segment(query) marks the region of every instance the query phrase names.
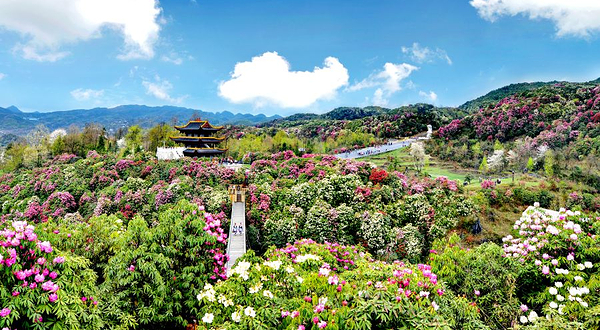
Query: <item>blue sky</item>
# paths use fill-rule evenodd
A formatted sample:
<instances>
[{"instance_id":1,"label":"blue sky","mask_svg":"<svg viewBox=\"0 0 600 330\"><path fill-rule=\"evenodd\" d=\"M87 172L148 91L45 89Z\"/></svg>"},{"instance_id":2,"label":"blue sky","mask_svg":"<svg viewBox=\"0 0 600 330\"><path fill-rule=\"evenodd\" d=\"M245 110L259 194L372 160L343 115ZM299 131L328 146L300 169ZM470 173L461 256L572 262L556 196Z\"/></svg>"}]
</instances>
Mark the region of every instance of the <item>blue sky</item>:
<instances>
[{"instance_id":1,"label":"blue sky","mask_svg":"<svg viewBox=\"0 0 600 330\"><path fill-rule=\"evenodd\" d=\"M287 115L298 112L326 112L338 106L364 106L373 104L394 107L410 103L425 102L446 106L456 106L496 88L515 82L546 80L588 81L600 77L600 4L593 0L541 0L315 1L174 1L132 0L126 5L117 0L64 0L64 7L42 0L0 1L0 106L15 105L25 111L44 111L116 106L121 104L174 105L212 111L228 111Z\"/></svg>"}]
</instances>

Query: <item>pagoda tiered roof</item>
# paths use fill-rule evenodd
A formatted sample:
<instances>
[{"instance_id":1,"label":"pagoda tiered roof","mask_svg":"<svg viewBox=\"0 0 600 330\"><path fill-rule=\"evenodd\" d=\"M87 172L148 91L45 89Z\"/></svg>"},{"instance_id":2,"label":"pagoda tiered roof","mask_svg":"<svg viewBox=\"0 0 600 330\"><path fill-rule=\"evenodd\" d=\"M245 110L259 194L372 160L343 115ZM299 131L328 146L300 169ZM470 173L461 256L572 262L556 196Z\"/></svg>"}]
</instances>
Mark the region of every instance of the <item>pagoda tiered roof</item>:
<instances>
[{"instance_id":1,"label":"pagoda tiered roof","mask_svg":"<svg viewBox=\"0 0 600 330\"><path fill-rule=\"evenodd\" d=\"M219 155L224 153L229 149L223 148L218 148L217 145L221 143L226 138L224 137L210 136L224 128L221 126L214 126L205 120L195 119L197 120L190 120L186 125L174 127L182 134L179 136L174 136L169 138L175 142L184 144L186 148L183 152L184 155L190 157L202 157Z\"/></svg>"},{"instance_id":2,"label":"pagoda tiered roof","mask_svg":"<svg viewBox=\"0 0 600 330\"><path fill-rule=\"evenodd\" d=\"M223 129L223 126L215 126L211 125L208 121L204 120L190 120L186 125L180 126L174 126L177 130L182 131L204 131L215 132L220 130Z\"/></svg>"},{"instance_id":3,"label":"pagoda tiered roof","mask_svg":"<svg viewBox=\"0 0 600 330\"><path fill-rule=\"evenodd\" d=\"M174 136L176 137L171 137L169 138L175 142L184 143L190 143L194 144L199 143L218 143L222 142L225 138L226 137L204 137L184 136Z\"/></svg>"}]
</instances>

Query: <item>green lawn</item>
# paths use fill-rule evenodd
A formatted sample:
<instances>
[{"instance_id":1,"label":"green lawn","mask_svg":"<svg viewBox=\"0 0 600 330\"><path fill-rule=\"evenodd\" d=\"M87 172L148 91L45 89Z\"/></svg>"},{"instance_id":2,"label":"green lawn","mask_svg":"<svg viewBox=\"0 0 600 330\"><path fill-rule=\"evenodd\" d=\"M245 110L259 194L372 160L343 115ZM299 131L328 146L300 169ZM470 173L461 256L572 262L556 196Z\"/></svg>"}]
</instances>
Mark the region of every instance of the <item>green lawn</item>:
<instances>
[{"instance_id":1,"label":"green lawn","mask_svg":"<svg viewBox=\"0 0 600 330\"><path fill-rule=\"evenodd\" d=\"M464 174L453 172L445 168L438 167L434 166L428 166L430 167L426 167L425 172L435 178L442 176L444 176L448 178L448 179L461 181L461 182L465 180L466 174Z\"/></svg>"},{"instance_id":2,"label":"green lawn","mask_svg":"<svg viewBox=\"0 0 600 330\"><path fill-rule=\"evenodd\" d=\"M371 162L380 167L385 167L388 163L391 156L397 159L400 166L411 168L414 166L414 162L409 153L409 147L398 149L393 151L376 155L367 156L358 160L361 160ZM444 165L430 156L428 162L429 164L425 170L428 174L435 178L436 177L445 176L452 180L457 180L464 181L466 174L453 171L443 166Z\"/></svg>"},{"instance_id":3,"label":"green lawn","mask_svg":"<svg viewBox=\"0 0 600 330\"><path fill-rule=\"evenodd\" d=\"M428 155L429 159L424 171L434 178L444 176L452 180L463 182L469 172L471 175L471 183L465 187L469 190L476 190L480 188L479 175L476 170L462 169L457 169L455 164L438 160ZM359 158L359 160L371 162L380 167L387 167L390 157L394 157L398 160L398 164L402 167L406 167L410 169L414 168L414 162L409 153L409 147L398 149L390 152ZM525 187L534 187L540 184L539 180L534 178L517 174L514 183ZM512 177L501 179L503 185L508 185L512 183ZM522 181L522 185L518 182Z\"/></svg>"},{"instance_id":4,"label":"green lawn","mask_svg":"<svg viewBox=\"0 0 600 330\"><path fill-rule=\"evenodd\" d=\"M413 164L412 158L409 154L409 150L407 146L406 148L397 149L392 151L375 155L368 156L366 157L360 158L357 160L371 162L375 164L379 167L383 166L387 163L389 158L393 157L397 158L402 166L408 166Z\"/></svg>"}]
</instances>

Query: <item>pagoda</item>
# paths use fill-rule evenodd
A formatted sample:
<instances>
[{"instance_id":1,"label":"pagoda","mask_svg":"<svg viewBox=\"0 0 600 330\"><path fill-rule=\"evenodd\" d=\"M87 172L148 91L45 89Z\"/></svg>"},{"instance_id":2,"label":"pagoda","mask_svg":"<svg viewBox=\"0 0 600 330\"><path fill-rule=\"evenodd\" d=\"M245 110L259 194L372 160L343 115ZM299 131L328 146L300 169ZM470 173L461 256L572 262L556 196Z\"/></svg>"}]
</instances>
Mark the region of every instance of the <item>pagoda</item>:
<instances>
[{"instance_id":1,"label":"pagoda","mask_svg":"<svg viewBox=\"0 0 600 330\"><path fill-rule=\"evenodd\" d=\"M217 148L217 145L223 141L226 137L219 137L213 136L224 127L222 126L212 126L207 120L194 119L196 120L190 120L185 126L173 126L181 133L180 136L169 137L175 142L184 144L186 148L183 152L184 156L193 157L210 157L220 155L227 151L227 148Z\"/></svg>"}]
</instances>

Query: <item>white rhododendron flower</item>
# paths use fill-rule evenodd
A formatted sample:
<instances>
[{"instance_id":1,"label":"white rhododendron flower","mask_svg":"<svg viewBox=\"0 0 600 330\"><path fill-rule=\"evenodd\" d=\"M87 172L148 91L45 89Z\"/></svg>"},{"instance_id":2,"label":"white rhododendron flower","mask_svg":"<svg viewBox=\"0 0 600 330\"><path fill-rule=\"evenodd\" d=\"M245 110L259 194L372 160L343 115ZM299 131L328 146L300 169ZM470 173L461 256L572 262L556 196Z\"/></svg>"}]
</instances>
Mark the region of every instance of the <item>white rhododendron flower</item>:
<instances>
[{"instance_id":1,"label":"white rhododendron flower","mask_svg":"<svg viewBox=\"0 0 600 330\"><path fill-rule=\"evenodd\" d=\"M280 266L281 268L282 262L279 260L274 260L276 261L264 262L264 265L271 268L275 270L279 270Z\"/></svg>"},{"instance_id":2,"label":"white rhododendron flower","mask_svg":"<svg viewBox=\"0 0 600 330\"><path fill-rule=\"evenodd\" d=\"M239 323L241 320L241 315L240 313L236 311L231 314L231 318L234 322Z\"/></svg>"},{"instance_id":3,"label":"white rhododendron flower","mask_svg":"<svg viewBox=\"0 0 600 330\"><path fill-rule=\"evenodd\" d=\"M534 322L538 317L538 315L535 311L531 311L528 317L528 319L530 322Z\"/></svg>"},{"instance_id":4,"label":"white rhododendron flower","mask_svg":"<svg viewBox=\"0 0 600 330\"><path fill-rule=\"evenodd\" d=\"M203 316L202 321L205 323L212 323L214 319L214 314L210 313L207 313Z\"/></svg>"},{"instance_id":5,"label":"white rhododendron flower","mask_svg":"<svg viewBox=\"0 0 600 330\"><path fill-rule=\"evenodd\" d=\"M264 295L266 297L271 299L275 296L270 292L272 291L266 290L263 291L263 297Z\"/></svg>"},{"instance_id":6,"label":"white rhododendron flower","mask_svg":"<svg viewBox=\"0 0 600 330\"><path fill-rule=\"evenodd\" d=\"M244 314L247 316L254 318L256 315L256 313L254 309L250 306L249 306L244 309Z\"/></svg>"}]
</instances>

